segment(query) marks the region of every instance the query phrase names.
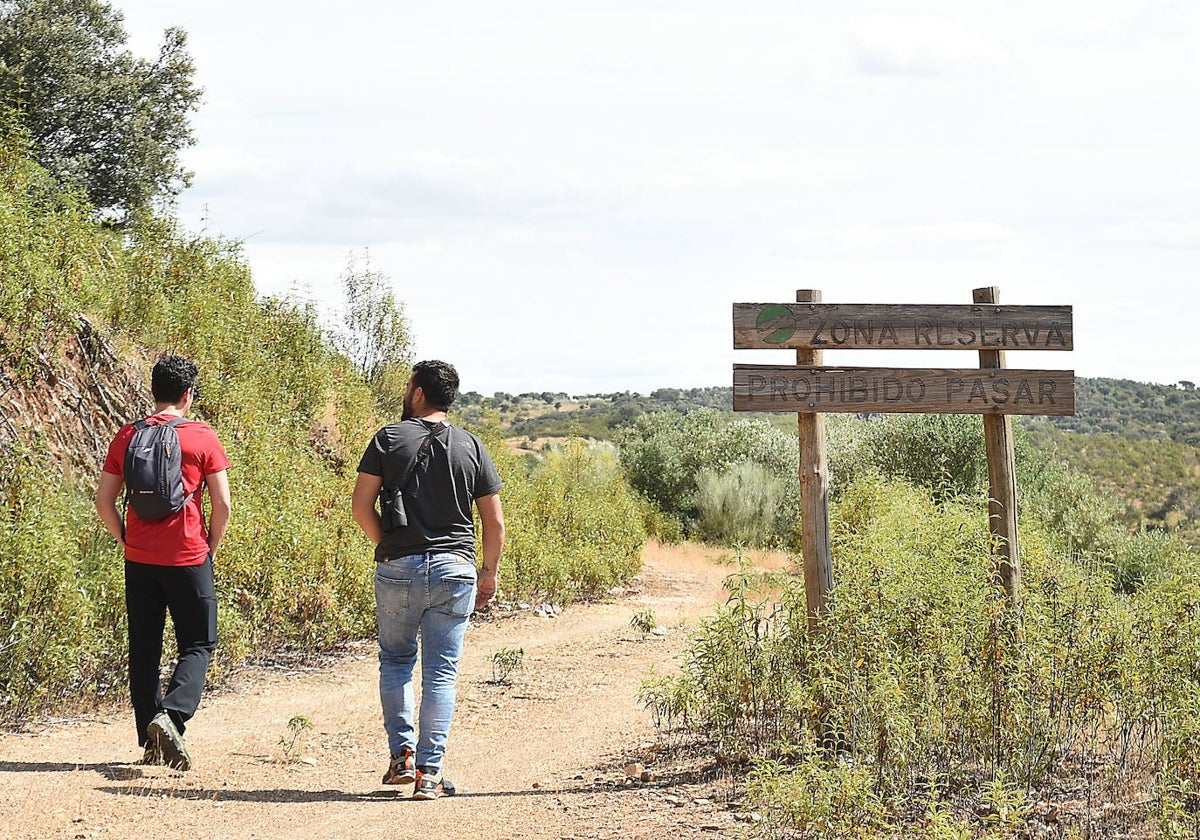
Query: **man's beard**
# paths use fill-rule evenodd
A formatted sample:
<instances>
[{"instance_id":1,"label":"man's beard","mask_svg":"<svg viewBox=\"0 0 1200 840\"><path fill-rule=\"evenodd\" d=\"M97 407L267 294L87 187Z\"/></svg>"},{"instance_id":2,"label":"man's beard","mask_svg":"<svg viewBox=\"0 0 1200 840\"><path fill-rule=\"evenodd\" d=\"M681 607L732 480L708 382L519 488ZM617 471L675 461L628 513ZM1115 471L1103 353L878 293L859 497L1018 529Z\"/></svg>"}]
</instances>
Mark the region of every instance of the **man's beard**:
<instances>
[{"instance_id":1,"label":"man's beard","mask_svg":"<svg viewBox=\"0 0 1200 840\"><path fill-rule=\"evenodd\" d=\"M405 421L413 418L413 412L410 398L406 395L402 402L402 415L401 420Z\"/></svg>"}]
</instances>

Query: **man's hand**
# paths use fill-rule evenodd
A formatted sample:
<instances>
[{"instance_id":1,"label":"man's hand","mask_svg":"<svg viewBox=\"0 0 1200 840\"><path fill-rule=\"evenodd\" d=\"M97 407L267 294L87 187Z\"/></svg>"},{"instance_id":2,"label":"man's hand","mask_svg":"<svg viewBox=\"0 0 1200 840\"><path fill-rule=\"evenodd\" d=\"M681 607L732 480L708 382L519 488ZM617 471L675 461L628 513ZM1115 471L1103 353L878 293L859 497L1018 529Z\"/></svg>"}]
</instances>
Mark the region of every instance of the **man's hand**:
<instances>
[{"instance_id":1,"label":"man's hand","mask_svg":"<svg viewBox=\"0 0 1200 840\"><path fill-rule=\"evenodd\" d=\"M479 572L477 583L477 592L475 602L474 610L479 611L483 610L493 598L497 590L497 571L494 569L484 569Z\"/></svg>"}]
</instances>

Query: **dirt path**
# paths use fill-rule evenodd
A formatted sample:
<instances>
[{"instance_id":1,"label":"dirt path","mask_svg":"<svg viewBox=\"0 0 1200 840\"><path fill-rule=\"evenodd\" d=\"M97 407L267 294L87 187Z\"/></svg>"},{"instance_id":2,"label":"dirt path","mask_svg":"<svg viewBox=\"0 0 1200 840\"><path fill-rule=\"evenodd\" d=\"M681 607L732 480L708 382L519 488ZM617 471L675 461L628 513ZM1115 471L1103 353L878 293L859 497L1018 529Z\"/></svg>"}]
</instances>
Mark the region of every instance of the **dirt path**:
<instances>
[{"instance_id":1,"label":"dirt path","mask_svg":"<svg viewBox=\"0 0 1200 840\"><path fill-rule=\"evenodd\" d=\"M731 569L712 561L717 552L649 545L638 590L608 603L572 607L553 619L527 611L510 618L477 623L469 632L460 680L459 702L445 770L461 794L434 802L414 802L379 784L386 757L377 694L377 662L371 645L325 668L293 672L259 669L240 675L235 688L207 696L188 734L195 767L188 773L137 765L131 714L122 707L108 716L52 724L32 734L0 734L0 836L10 838L110 838L148 835L217 838L497 838L669 838L735 836L738 822L716 787L679 776L649 749L655 738L651 718L637 702L637 689L651 668L670 673L697 620L722 599L721 582ZM508 685L492 685L491 655L503 648L524 648L524 664ZM646 638L628 625L633 613L650 608L667 633ZM302 734L289 762L280 743L295 715L305 715L314 725ZM648 758L647 768L660 777L648 784L625 781L625 763ZM777 567L782 558L763 557L761 563Z\"/></svg>"}]
</instances>

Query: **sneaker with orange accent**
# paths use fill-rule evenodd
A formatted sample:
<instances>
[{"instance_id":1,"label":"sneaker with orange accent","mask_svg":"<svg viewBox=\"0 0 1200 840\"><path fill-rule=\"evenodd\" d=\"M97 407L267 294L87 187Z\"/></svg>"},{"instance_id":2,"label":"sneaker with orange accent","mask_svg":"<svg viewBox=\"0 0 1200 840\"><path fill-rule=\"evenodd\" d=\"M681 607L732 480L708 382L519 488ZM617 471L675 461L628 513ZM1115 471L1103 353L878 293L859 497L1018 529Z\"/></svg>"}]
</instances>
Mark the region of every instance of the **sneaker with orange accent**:
<instances>
[{"instance_id":1,"label":"sneaker with orange accent","mask_svg":"<svg viewBox=\"0 0 1200 840\"><path fill-rule=\"evenodd\" d=\"M383 776L382 783L388 785L397 785L413 783L418 778L414 771L414 765L413 750L406 748L397 755L392 757L388 767Z\"/></svg>"},{"instance_id":2,"label":"sneaker with orange accent","mask_svg":"<svg viewBox=\"0 0 1200 840\"><path fill-rule=\"evenodd\" d=\"M430 771L425 768L417 768L416 773L416 783L412 799L417 800L431 800L446 796L452 796L456 793L456 789L452 782L443 778L439 771Z\"/></svg>"}]
</instances>

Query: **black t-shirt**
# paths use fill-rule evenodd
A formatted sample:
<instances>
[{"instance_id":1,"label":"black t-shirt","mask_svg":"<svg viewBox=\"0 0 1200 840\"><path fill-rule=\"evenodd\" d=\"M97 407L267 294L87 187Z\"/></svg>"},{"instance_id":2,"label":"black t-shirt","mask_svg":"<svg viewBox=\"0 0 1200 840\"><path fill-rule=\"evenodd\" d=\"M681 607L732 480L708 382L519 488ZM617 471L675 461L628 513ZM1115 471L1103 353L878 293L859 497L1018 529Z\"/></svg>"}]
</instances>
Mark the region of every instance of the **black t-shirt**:
<instances>
[{"instance_id":1,"label":"black t-shirt","mask_svg":"<svg viewBox=\"0 0 1200 840\"><path fill-rule=\"evenodd\" d=\"M358 466L358 472L380 477L385 488L397 485L415 462L422 444L430 433L434 433L427 455L416 467L407 485L404 501L409 525L386 533L376 549L375 557L378 561L418 553L456 553L471 561L475 559L475 539L472 506L474 500L501 491L502 481L485 447L475 435L459 428L414 418L386 426L379 431L367 447Z\"/></svg>"}]
</instances>

